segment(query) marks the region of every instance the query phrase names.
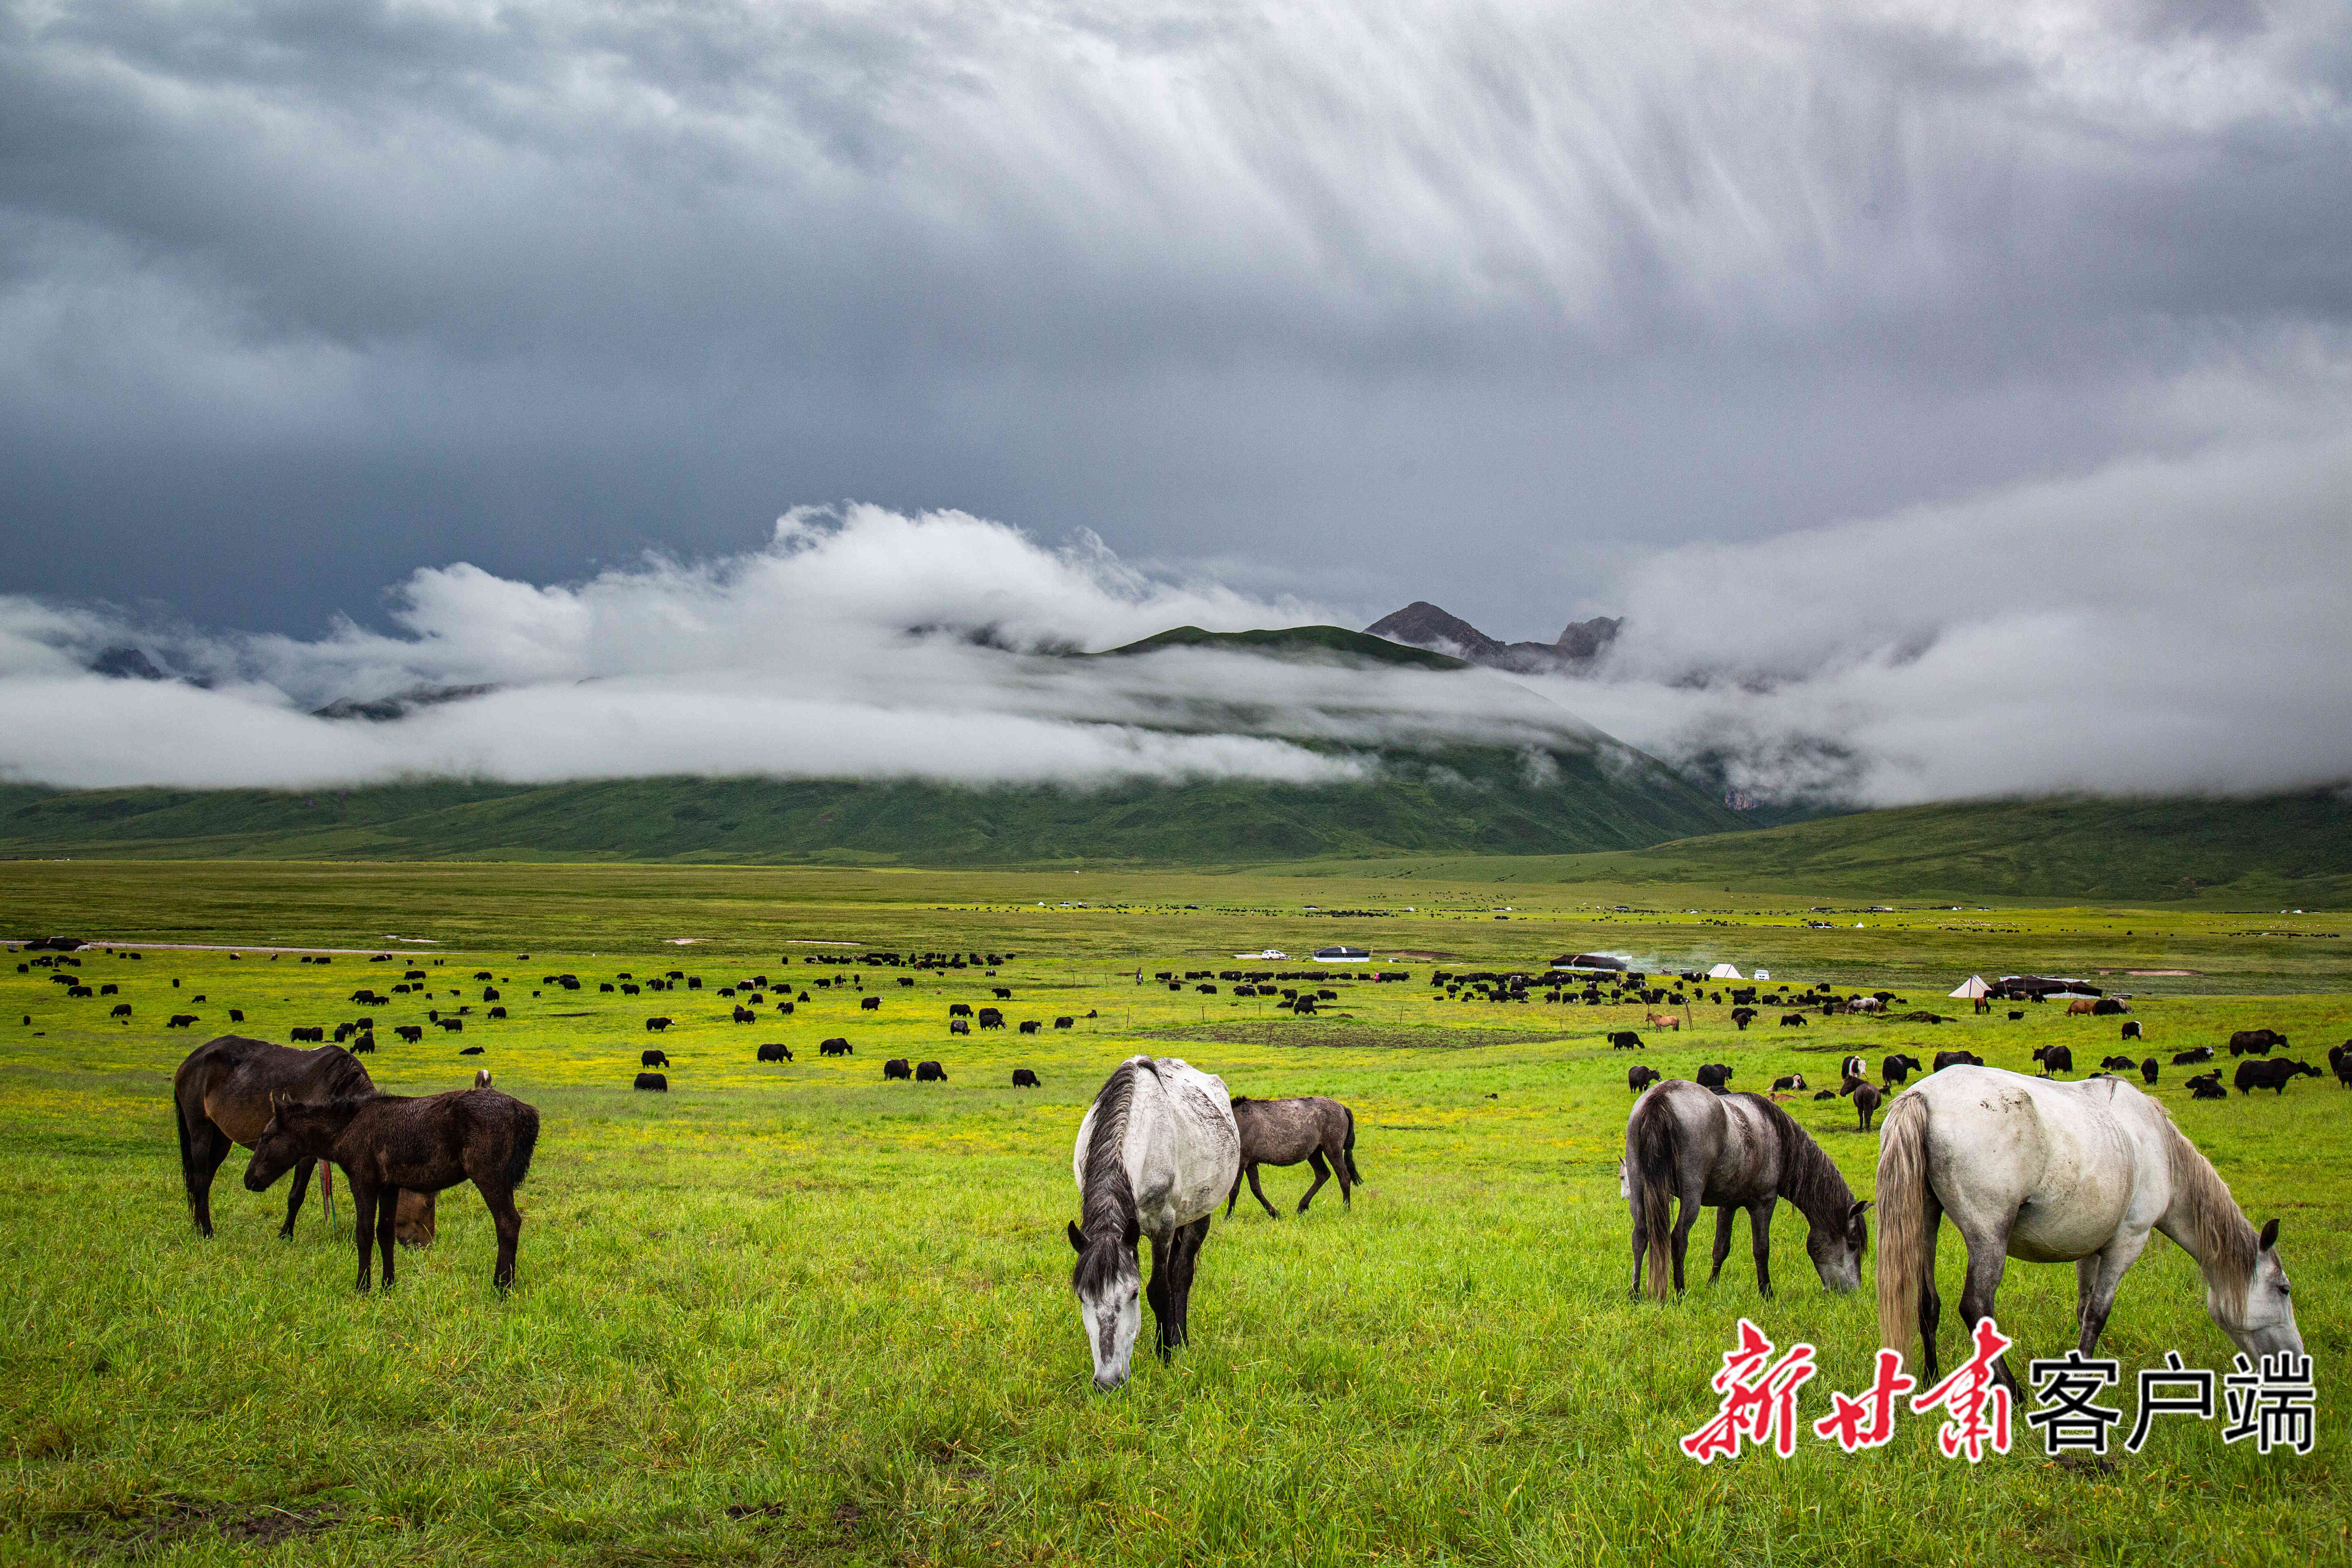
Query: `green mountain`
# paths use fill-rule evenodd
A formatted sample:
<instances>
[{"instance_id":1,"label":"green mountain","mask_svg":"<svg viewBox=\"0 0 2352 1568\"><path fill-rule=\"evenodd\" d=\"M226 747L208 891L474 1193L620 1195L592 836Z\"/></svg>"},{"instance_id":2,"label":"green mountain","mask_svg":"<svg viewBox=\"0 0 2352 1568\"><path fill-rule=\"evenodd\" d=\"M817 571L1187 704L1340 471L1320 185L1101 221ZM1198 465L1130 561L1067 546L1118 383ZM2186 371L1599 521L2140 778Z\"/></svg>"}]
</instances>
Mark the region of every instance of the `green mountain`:
<instances>
[{"instance_id":1,"label":"green mountain","mask_svg":"<svg viewBox=\"0 0 2352 1568\"><path fill-rule=\"evenodd\" d=\"M1093 791L1045 787L972 789L918 782L656 778L536 786L441 782L314 791L132 789L63 792L0 785L0 855L145 858L618 859L791 863L1018 864L1075 859L1190 864L1415 854L1550 854L1633 847L1738 826L1738 818L1657 763L1631 752L1551 752L1552 777L1531 778L1527 753L1515 748L1452 747L1437 752L1381 752L1378 774L1361 783L1305 787L1245 781L1126 784Z\"/></svg>"},{"instance_id":2,"label":"green mountain","mask_svg":"<svg viewBox=\"0 0 2352 1568\"><path fill-rule=\"evenodd\" d=\"M967 790L927 784L663 778L537 786L432 782L322 792L141 790L62 792L0 785L0 856L163 858L620 860L982 866L1080 860L1196 866L1297 861L1302 869L1378 874L1381 863L1505 881L1682 885L1903 901L1996 898L2137 902L2194 899L2261 906L2339 907L2352 900L2352 801L2327 792L2252 800L2054 800L1959 803L1860 813L1759 830L1670 781L1631 791L1589 773L1531 788L1520 752L1456 751L1364 784L1311 788L1235 782L1076 790Z\"/></svg>"},{"instance_id":3,"label":"green mountain","mask_svg":"<svg viewBox=\"0 0 2352 1568\"><path fill-rule=\"evenodd\" d=\"M1460 670L1473 668L1466 661L1336 626L1322 625L1217 634L1186 624L1093 657L1106 658L1139 655L1180 647L1218 647L1280 657L1339 658L1439 670Z\"/></svg>"}]
</instances>

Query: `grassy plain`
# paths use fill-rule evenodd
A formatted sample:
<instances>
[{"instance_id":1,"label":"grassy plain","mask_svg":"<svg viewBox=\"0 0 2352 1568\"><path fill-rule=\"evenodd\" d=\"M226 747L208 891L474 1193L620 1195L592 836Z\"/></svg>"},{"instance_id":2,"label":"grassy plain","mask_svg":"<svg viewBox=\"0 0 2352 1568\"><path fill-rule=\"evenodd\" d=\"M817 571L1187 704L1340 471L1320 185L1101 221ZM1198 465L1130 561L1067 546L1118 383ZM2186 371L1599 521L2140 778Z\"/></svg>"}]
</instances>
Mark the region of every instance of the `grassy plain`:
<instances>
[{"instance_id":1,"label":"grassy plain","mask_svg":"<svg viewBox=\"0 0 2352 1568\"><path fill-rule=\"evenodd\" d=\"M1930 1419L1906 1417L1889 1448L1850 1458L1808 1436L1796 1455L1692 1465L1674 1443L1714 1412L1706 1384L1740 1317L1821 1349L1804 1418L1866 1383L1875 1332L1867 1300L1823 1294L1785 1205L1775 1226L1778 1300L1759 1300L1745 1255L1669 1308L1627 1301L1627 1225L1615 1184L1629 1059L1599 1040L1633 1011L1433 999L1430 967L1528 967L1570 949L1607 948L1674 968L1723 958L1790 982L1884 983L1927 1010L1970 971L2114 971L2159 1055L2267 1023L2315 1061L2352 1029L2340 919L2165 907L1866 910L1685 886L1503 883L1491 863L1452 862L1415 875L1005 874L586 867L0 864L0 932L236 947L77 956L135 1009L127 1026L12 961L0 970L0 1558L26 1562L290 1563L1816 1563L2342 1561L2352 1545L2340 1379L2352 1333L2343 1091L2302 1079L2279 1097L2192 1104L2168 1066L2158 1094L2257 1219L2276 1215L2321 1392L2318 1450L2264 1458L2185 1422L2105 1467L2053 1464L2021 1424L2012 1454L1974 1468L1937 1455ZM291 1243L274 1239L284 1193L244 1194L234 1158L215 1188L216 1241L195 1238L180 1197L166 1086L173 1065L239 1006L257 1036L357 1016L416 1021L456 989L474 1009L464 1036L384 1046L369 1068L396 1093L460 1087L478 1059L544 1116L513 1294L491 1292L489 1223L469 1190L444 1195L442 1235L386 1294L354 1296L350 1234L310 1210ZM1094 1087L1135 1050L1185 1056L1246 1094L1331 1092L1356 1109L1367 1190L1276 1224L1244 1209L1213 1228L1194 1302L1195 1344L1110 1399L1094 1395L1067 1288L1070 1140ZM2087 1071L2115 1038L2109 1020L1844 1021L1740 1033L1704 1001L1642 1058L1676 1076L1721 1059L1751 1089L1790 1070L1831 1079L1838 1055L1966 1047L2011 1068L2058 1038ZM1349 984L1326 1020L1293 1023L1260 1003L1134 983L1142 971L1250 967L1233 953L1346 940L1371 947L1409 985ZM2159 1242L2128 1277L2105 1343L2130 1374L2172 1348L2206 1367L2228 1363L2189 1260ZM2072 1270L2018 1265L2002 1291L2002 1322L2037 1354L2071 1342ZM899 986L892 971L803 961L877 949L1013 952L1005 964ZM1003 984L1012 1018L1078 1016L1072 1032L950 1039L944 1008ZM1789 1106L1867 1196L1876 1149L1843 1100ZM811 1001L738 1026L718 984L788 969ZM672 1015L668 1096L629 1093L648 1013ZM624 998L595 984L677 968L704 977L705 991ZM881 1083L891 1055L943 1060L946 1087ZM413 966L440 996L354 1006ZM480 1022L478 969L495 973L512 1020ZM323 967L266 947L352 948ZM799 1059L760 1068L753 1044L780 1038ZM1006 1087L1013 1065L1038 1069L1042 1092ZM835 1033L856 1044L845 1062L814 1050ZM856 972L851 998L809 983ZM1278 1204L1307 1178L1268 1173Z\"/></svg>"}]
</instances>

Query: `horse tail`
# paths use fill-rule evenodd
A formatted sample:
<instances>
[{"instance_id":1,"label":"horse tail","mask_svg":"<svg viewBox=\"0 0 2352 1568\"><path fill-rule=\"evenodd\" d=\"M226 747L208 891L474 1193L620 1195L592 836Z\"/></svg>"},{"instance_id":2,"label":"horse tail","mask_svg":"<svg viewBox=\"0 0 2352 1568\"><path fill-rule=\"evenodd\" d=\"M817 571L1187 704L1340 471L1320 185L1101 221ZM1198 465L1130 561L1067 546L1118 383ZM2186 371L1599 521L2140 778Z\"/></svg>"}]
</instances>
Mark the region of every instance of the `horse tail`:
<instances>
[{"instance_id":1,"label":"horse tail","mask_svg":"<svg viewBox=\"0 0 2352 1568\"><path fill-rule=\"evenodd\" d=\"M528 1105L519 1105L516 1121L514 1142L507 1161L506 1174L509 1187L519 1187L525 1180L531 1163L539 1131L539 1118L535 1109Z\"/></svg>"},{"instance_id":2,"label":"horse tail","mask_svg":"<svg viewBox=\"0 0 2352 1568\"><path fill-rule=\"evenodd\" d=\"M193 1210L195 1200L195 1178L194 1148L186 1104L175 1081L173 1094L175 1121L185 1194Z\"/></svg>"},{"instance_id":3,"label":"horse tail","mask_svg":"<svg viewBox=\"0 0 2352 1568\"><path fill-rule=\"evenodd\" d=\"M1675 1120L1663 1097L1644 1097L1636 1106L1629 1142L1632 1194L1637 1207L1639 1231L1637 1238L1645 1246L1647 1276L1651 1296L1662 1302L1667 1299L1671 1264L1669 1255L1670 1205L1675 1194L1679 1160Z\"/></svg>"},{"instance_id":4,"label":"horse tail","mask_svg":"<svg viewBox=\"0 0 2352 1568\"><path fill-rule=\"evenodd\" d=\"M1933 1261L1933 1244L1927 1219L1928 1187L1927 1163L1927 1106L1924 1095L1914 1091L1895 1097L1881 1124L1881 1150L1876 1170L1876 1201L1880 1222L1879 1254L1875 1264L1881 1343L1909 1360L1916 1330L1921 1292Z\"/></svg>"},{"instance_id":5,"label":"horse tail","mask_svg":"<svg viewBox=\"0 0 2352 1568\"><path fill-rule=\"evenodd\" d=\"M1350 1181L1358 1185L1364 1184L1364 1180L1355 1159L1356 1125L1352 1110L1343 1107L1347 1119L1345 1138L1342 1152Z\"/></svg>"}]
</instances>

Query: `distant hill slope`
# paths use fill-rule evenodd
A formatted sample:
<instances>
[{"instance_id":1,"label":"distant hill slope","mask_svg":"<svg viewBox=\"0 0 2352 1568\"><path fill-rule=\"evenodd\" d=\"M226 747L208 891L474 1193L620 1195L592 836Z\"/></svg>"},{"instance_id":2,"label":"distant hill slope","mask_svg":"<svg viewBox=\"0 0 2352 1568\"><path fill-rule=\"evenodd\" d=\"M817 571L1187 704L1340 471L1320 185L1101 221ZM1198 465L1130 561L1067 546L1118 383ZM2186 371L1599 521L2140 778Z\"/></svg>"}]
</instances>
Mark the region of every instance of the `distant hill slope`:
<instances>
[{"instance_id":1,"label":"distant hill slope","mask_svg":"<svg viewBox=\"0 0 2352 1568\"><path fill-rule=\"evenodd\" d=\"M1128 786L1089 794L1045 788L976 791L925 784L659 779L534 786L434 783L332 792L126 790L68 792L0 785L0 855L142 858L564 859L935 865L1011 865L1078 859L1198 866L1295 861L1305 874L1401 872L1517 881L1707 886L1869 901L2009 899L2135 902L2193 899L2256 907L2340 908L2352 901L2352 801L2326 792L2256 800L1970 802L1859 813L1757 831L1694 793L1527 785L1519 752L1462 751L1444 757L1460 782L1421 776L1319 789L1244 783Z\"/></svg>"},{"instance_id":2,"label":"distant hill slope","mask_svg":"<svg viewBox=\"0 0 2352 1568\"><path fill-rule=\"evenodd\" d=\"M1557 777L1530 781L1526 753L1515 748L1455 747L1433 753L1382 752L1382 774L1365 783L1308 788L1246 781L1129 784L1091 792L1054 788L970 789L925 783L660 778L535 786L436 782L310 792L135 789L70 792L0 786L0 855L140 858L622 859L969 865L1092 859L1179 865L1422 854L1556 854L1638 846L1738 826L1738 817L1639 753L1551 752Z\"/></svg>"},{"instance_id":3,"label":"distant hill slope","mask_svg":"<svg viewBox=\"0 0 2352 1568\"><path fill-rule=\"evenodd\" d=\"M1756 831L1673 842L1636 852L1579 857L1558 867L1563 879L1710 884L1746 890L1777 889L1869 900L2000 897L2124 901L2221 897L2254 905L2340 907L2352 900L2352 801L2330 791L2250 800L2049 800L1955 803L1853 814Z\"/></svg>"},{"instance_id":4,"label":"distant hill slope","mask_svg":"<svg viewBox=\"0 0 2352 1568\"><path fill-rule=\"evenodd\" d=\"M1411 647L1369 633L1324 625L1216 634L1187 624L1112 649L1100 657L1129 656L1181 647L1204 647L1279 656L1326 658L1333 656L1431 669L1460 669L1469 668L1467 661L1416 647Z\"/></svg>"}]
</instances>

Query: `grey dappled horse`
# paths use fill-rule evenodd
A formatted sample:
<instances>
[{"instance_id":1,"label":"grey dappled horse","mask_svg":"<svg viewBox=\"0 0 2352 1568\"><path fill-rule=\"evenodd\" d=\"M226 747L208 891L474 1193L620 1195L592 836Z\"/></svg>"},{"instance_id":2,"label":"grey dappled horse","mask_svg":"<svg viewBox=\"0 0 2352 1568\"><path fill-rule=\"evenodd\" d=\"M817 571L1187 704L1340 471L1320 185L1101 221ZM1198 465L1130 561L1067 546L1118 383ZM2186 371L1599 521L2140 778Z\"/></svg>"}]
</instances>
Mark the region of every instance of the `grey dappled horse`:
<instances>
[{"instance_id":1,"label":"grey dappled horse","mask_svg":"<svg viewBox=\"0 0 2352 1568\"><path fill-rule=\"evenodd\" d=\"M1857 1201L1827 1154L1788 1114L1763 1096L1750 1093L1721 1094L1682 1079L1667 1079L1641 1095L1629 1120L1622 1187L1633 1215L1633 1294L1641 1294L1646 1258L1652 1296L1665 1300L1670 1250L1674 1290L1684 1289L1687 1236L1702 1205L1718 1209L1710 1285L1718 1278L1728 1251L1736 1210L1748 1212L1759 1293L1769 1298L1769 1223L1778 1200L1786 1196L1808 1219L1808 1254L1826 1289L1842 1293L1857 1289L1861 1258L1867 1246L1866 1201ZM1669 1226L1669 1205L1679 1200L1679 1211Z\"/></svg>"},{"instance_id":2,"label":"grey dappled horse","mask_svg":"<svg viewBox=\"0 0 2352 1568\"><path fill-rule=\"evenodd\" d=\"M1176 1059L1138 1056L1119 1064L1098 1092L1078 1131L1072 1165L1081 1196L1081 1219L1068 1226L1069 1241L1078 1256L1072 1278L1094 1363L1094 1384L1099 1391L1117 1389L1128 1379L1140 1321L1137 1243L1143 1234L1151 1237L1153 1260L1149 1293L1154 1314L1158 1352L1163 1363L1186 1339L1190 1288L1218 1192L1230 1190L1238 1172L1240 1140L1223 1080Z\"/></svg>"}]
</instances>

